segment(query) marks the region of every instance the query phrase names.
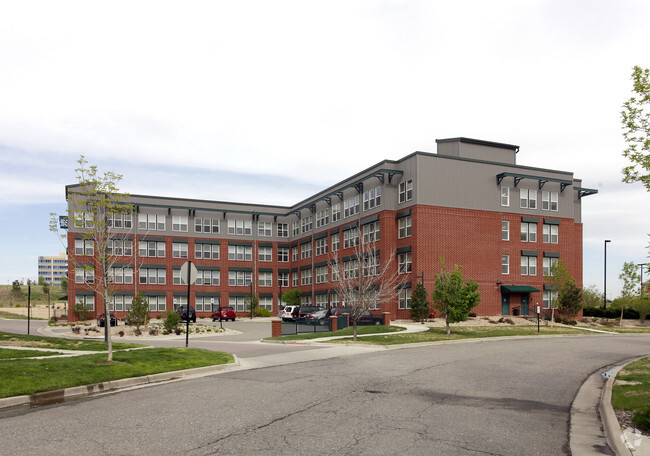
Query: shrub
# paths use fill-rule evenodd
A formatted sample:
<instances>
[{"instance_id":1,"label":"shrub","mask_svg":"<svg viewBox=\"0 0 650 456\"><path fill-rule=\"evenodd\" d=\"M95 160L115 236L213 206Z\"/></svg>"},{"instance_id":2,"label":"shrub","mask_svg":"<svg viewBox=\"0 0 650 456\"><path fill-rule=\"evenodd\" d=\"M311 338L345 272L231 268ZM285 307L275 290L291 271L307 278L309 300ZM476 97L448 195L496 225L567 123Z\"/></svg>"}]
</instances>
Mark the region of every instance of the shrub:
<instances>
[{"instance_id":1,"label":"shrub","mask_svg":"<svg viewBox=\"0 0 650 456\"><path fill-rule=\"evenodd\" d=\"M256 316L263 317L270 317L271 315L271 311L265 308L260 308L257 308L255 312Z\"/></svg>"},{"instance_id":2,"label":"shrub","mask_svg":"<svg viewBox=\"0 0 650 456\"><path fill-rule=\"evenodd\" d=\"M150 328L149 331L149 335L153 336L157 336L159 333L158 329L154 328Z\"/></svg>"},{"instance_id":3,"label":"shrub","mask_svg":"<svg viewBox=\"0 0 650 456\"><path fill-rule=\"evenodd\" d=\"M142 330L141 330L138 328L137 327L134 331L134 335L138 336L142 335Z\"/></svg>"},{"instance_id":4,"label":"shrub","mask_svg":"<svg viewBox=\"0 0 650 456\"><path fill-rule=\"evenodd\" d=\"M642 431L649 432L650 430L650 407L641 410L636 412L635 413L632 419L632 424Z\"/></svg>"},{"instance_id":5,"label":"shrub","mask_svg":"<svg viewBox=\"0 0 650 456\"><path fill-rule=\"evenodd\" d=\"M468 315L468 317L472 318L476 318L477 316L478 315L474 312L470 312Z\"/></svg>"},{"instance_id":6,"label":"shrub","mask_svg":"<svg viewBox=\"0 0 650 456\"><path fill-rule=\"evenodd\" d=\"M175 311L169 308L163 315L163 327L165 332L170 333L175 332L180 322L180 315Z\"/></svg>"},{"instance_id":7,"label":"shrub","mask_svg":"<svg viewBox=\"0 0 650 456\"><path fill-rule=\"evenodd\" d=\"M505 318L507 319L503 319L505 323L512 325L514 325L515 324L513 320L509 318Z\"/></svg>"},{"instance_id":8,"label":"shrub","mask_svg":"<svg viewBox=\"0 0 650 456\"><path fill-rule=\"evenodd\" d=\"M124 332L123 330L120 330L118 334L119 334L120 337L123 337L125 333Z\"/></svg>"},{"instance_id":9,"label":"shrub","mask_svg":"<svg viewBox=\"0 0 650 456\"><path fill-rule=\"evenodd\" d=\"M81 329L82 328L78 326L74 326L70 329L72 329L72 333L75 334L80 334Z\"/></svg>"},{"instance_id":10,"label":"shrub","mask_svg":"<svg viewBox=\"0 0 650 456\"><path fill-rule=\"evenodd\" d=\"M177 335L181 335L183 332L181 328L178 327L174 329L174 333Z\"/></svg>"}]
</instances>

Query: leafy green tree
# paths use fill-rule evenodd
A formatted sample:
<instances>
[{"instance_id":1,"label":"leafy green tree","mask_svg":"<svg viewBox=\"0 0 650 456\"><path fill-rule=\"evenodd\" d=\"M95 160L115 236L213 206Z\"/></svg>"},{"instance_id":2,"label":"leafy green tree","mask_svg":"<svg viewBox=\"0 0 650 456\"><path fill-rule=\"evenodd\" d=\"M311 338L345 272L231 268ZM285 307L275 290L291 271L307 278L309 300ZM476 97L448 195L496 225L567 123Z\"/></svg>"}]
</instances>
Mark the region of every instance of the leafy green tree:
<instances>
[{"instance_id":1,"label":"leafy green tree","mask_svg":"<svg viewBox=\"0 0 650 456\"><path fill-rule=\"evenodd\" d=\"M128 194L120 193L117 185L123 176L110 171L100 174L97 167L88 164L83 155L77 160L78 166L75 170L77 176L78 186L68 188L67 197L69 204L68 220L70 224L78 229L85 242L92 246L92 254L78 256L68 250L68 256L74 263L76 269L82 269L93 279L87 279L85 285L95 296L99 296L104 305L103 311L108 317L113 295L111 276L113 266L118 259L112 252L111 243L120 236L110 230L113 214L132 214L134 210L133 205L127 202ZM113 355L110 325L106 324L105 329L105 339L107 346L108 362L112 361ZM58 214L51 213L50 230L60 235L62 240L66 240L67 234L59 232Z\"/></svg>"},{"instance_id":2,"label":"leafy green tree","mask_svg":"<svg viewBox=\"0 0 650 456\"><path fill-rule=\"evenodd\" d=\"M126 317L126 321L129 326L134 326L139 330L141 326L146 326L150 318L149 304L141 292L138 292L132 302L132 308L127 312Z\"/></svg>"},{"instance_id":3,"label":"leafy green tree","mask_svg":"<svg viewBox=\"0 0 650 456\"><path fill-rule=\"evenodd\" d=\"M252 297L250 296L246 296L244 301L246 306L249 310L249 317L251 316L255 316L256 314L256 310L259 304L259 301L257 296L253 295Z\"/></svg>"},{"instance_id":4,"label":"leafy green tree","mask_svg":"<svg viewBox=\"0 0 650 456\"><path fill-rule=\"evenodd\" d=\"M430 308L428 300L428 293L422 284L423 283L418 282L412 294L411 299L410 307L411 317L412 320L417 321L425 319L429 314Z\"/></svg>"},{"instance_id":5,"label":"leafy green tree","mask_svg":"<svg viewBox=\"0 0 650 456\"><path fill-rule=\"evenodd\" d=\"M582 290L576 286L573 281L568 281L561 289L558 296L558 312L565 317L573 321L575 318L582 309Z\"/></svg>"},{"instance_id":6,"label":"leafy green tree","mask_svg":"<svg viewBox=\"0 0 650 456\"><path fill-rule=\"evenodd\" d=\"M88 316L90 312L89 308L86 303L82 302L77 302L74 306L74 310L78 317L80 321L86 321Z\"/></svg>"},{"instance_id":7,"label":"leafy green tree","mask_svg":"<svg viewBox=\"0 0 650 456\"><path fill-rule=\"evenodd\" d=\"M168 310L164 312L162 316L163 318L163 326L164 332L168 334L174 332L178 327L180 323L180 316L177 312L172 309L168 309Z\"/></svg>"},{"instance_id":8,"label":"leafy green tree","mask_svg":"<svg viewBox=\"0 0 650 456\"><path fill-rule=\"evenodd\" d=\"M588 308L591 307L600 307L602 303L603 295L598 289L595 285L590 285L589 287L583 288L582 293L582 299L584 307Z\"/></svg>"},{"instance_id":9,"label":"leafy green tree","mask_svg":"<svg viewBox=\"0 0 650 456\"><path fill-rule=\"evenodd\" d=\"M454 271L446 271L444 257L440 261L441 271L435 276L435 286L432 296L433 306L445 316L447 335L450 335L450 323L457 323L468 319L470 311L480 303L480 294L477 290L479 285L470 279L464 282L461 266L455 264Z\"/></svg>"},{"instance_id":10,"label":"leafy green tree","mask_svg":"<svg viewBox=\"0 0 650 456\"><path fill-rule=\"evenodd\" d=\"M551 293L551 300L550 304L551 312L551 325L555 320L555 309L557 309L559 304L559 295L564 287L571 283L575 283L574 280L568 271L563 260L559 260L551 264L549 274L544 276L545 281L549 282ZM557 299L553 297L557 295Z\"/></svg>"},{"instance_id":11,"label":"leafy green tree","mask_svg":"<svg viewBox=\"0 0 650 456\"><path fill-rule=\"evenodd\" d=\"M621 311L620 324L622 325L624 310L626 306L630 307L633 303L640 293L640 276L636 264L633 262L625 262L619 275L619 279L623 281L623 285L621 291L621 295L619 299L621 306Z\"/></svg>"},{"instance_id":12,"label":"leafy green tree","mask_svg":"<svg viewBox=\"0 0 650 456\"><path fill-rule=\"evenodd\" d=\"M67 294L68 290L68 281L66 277L62 277L60 281L60 285L61 289L64 294Z\"/></svg>"},{"instance_id":13,"label":"leafy green tree","mask_svg":"<svg viewBox=\"0 0 650 456\"><path fill-rule=\"evenodd\" d=\"M12 297L14 297L18 298L22 297L23 291L22 293L22 288L21 284L19 280L14 280L12 283L12 288L10 293Z\"/></svg>"},{"instance_id":14,"label":"leafy green tree","mask_svg":"<svg viewBox=\"0 0 650 456\"><path fill-rule=\"evenodd\" d=\"M281 299L282 302L286 303L286 305L299 306L301 303L302 292L297 288L292 288L283 293Z\"/></svg>"},{"instance_id":15,"label":"leafy green tree","mask_svg":"<svg viewBox=\"0 0 650 456\"><path fill-rule=\"evenodd\" d=\"M645 296L637 298L633 301L632 306L639 314L640 323L644 323L647 315L650 313L650 296L643 295Z\"/></svg>"},{"instance_id":16,"label":"leafy green tree","mask_svg":"<svg viewBox=\"0 0 650 456\"><path fill-rule=\"evenodd\" d=\"M623 169L623 182L629 183L640 182L645 186L646 190L650 191L650 70L635 66L633 70L631 78L633 82L633 96L624 103L621 118L624 138L628 145L623 154L632 164Z\"/></svg>"}]
</instances>

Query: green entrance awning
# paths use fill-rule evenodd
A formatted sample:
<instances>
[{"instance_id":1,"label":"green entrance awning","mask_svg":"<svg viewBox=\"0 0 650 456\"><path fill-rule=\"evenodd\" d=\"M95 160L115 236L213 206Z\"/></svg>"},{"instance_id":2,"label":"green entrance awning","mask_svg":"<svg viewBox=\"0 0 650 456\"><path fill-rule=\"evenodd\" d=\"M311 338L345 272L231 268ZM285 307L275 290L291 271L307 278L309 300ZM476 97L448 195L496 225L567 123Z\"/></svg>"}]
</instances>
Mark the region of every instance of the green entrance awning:
<instances>
[{"instance_id":1,"label":"green entrance awning","mask_svg":"<svg viewBox=\"0 0 650 456\"><path fill-rule=\"evenodd\" d=\"M503 285L501 286L501 290L502 292L511 293L524 293L539 292L540 290L530 286L515 286L513 285L509 286Z\"/></svg>"}]
</instances>

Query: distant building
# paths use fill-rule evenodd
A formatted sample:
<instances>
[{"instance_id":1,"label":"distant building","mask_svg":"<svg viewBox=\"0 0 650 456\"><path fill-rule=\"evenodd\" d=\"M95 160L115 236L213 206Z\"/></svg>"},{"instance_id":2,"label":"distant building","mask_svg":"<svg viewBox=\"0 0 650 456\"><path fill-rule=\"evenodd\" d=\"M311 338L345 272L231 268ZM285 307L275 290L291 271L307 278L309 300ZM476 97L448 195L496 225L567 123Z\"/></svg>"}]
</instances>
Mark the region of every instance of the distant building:
<instances>
[{"instance_id":1,"label":"distant building","mask_svg":"<svg viewBox=\"0 0 650 456\"><path fill-rule=\"evenodd\" d=\"M544 277L561 258L579 287L583 286L581 198L598 192L584 187L572 172L518 165L519 146L465 138L437 140L437 153L415 152L398 160L384 160L291 206L266 205L131 194L128 201L136 207L134 215L116 215L108 221L116 236L110 248L117 261L112 274L115 287L113 310L121 319L139 290L145 295L154 316L187 303L187 287L182 284L179 268L190 259L198 269L198 278L189 298L199 317L207 317L215 306L231 306L242 316L246 310L246 298L255 293L261 306L278 315L280 294L290 288L300 288L303 304L340 305L332 263L333 254L342 259L345 272L360 267L353 248L361 236L375 242L378 262L392 260L401 278L394 301L375 306L374 311L390 313L392 319L409 319L412 287L423 277L426 289L431 291L443 256L449 269L456 264L463 266L464 277L478 283L482 302L473 310L479 315L532 315L536 305L548 309L554 297ZM75 261L69 264L69 295L71 302L84 302L94 313L104 312L103 302L86 283L94 277L79 264L92 264L93 245L83 239L84 225L84 207L74 207L72 198L68 210L76 216L68 228L68 245ZM80 191L78 185L68 185L66 195ZM305 170L306 176L319 170Z\"/></svg>"},{"instance_id":2,"label":"distant building","mask_svg":"<svg viewBox=\"0 0 650 456\"><path fill-rule=\"evenodd\" d=\"M57 256L38 256L38 272L39 282L42 277L45 282L51 285L60 285L61 280L63 277L67 277L68 265L68 258L64 251Z\"/></svg>"}]
</instances>

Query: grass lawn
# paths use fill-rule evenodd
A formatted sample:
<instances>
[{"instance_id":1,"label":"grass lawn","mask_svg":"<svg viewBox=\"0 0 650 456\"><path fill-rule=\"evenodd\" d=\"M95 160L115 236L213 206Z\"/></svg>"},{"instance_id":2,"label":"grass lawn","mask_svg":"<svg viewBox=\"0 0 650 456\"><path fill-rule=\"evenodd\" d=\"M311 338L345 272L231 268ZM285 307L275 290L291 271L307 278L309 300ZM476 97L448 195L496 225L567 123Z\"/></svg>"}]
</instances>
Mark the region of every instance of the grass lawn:
<instances>
[{"instance_id":1,"label":"grass lawn","mask_svg":"<svg viewBox=\"0 0 650 456\"><path fill-rule=\"evenodd\" d=\"M20 315L10 312L4 311L0 311L0 318L10 319L14 319L27 320L27 316L24 316ZM42 320L44 319L38 318L30 317L31 320Z\"/></svg>"},{"instance_id":2,"label":"grass lawn","mask_svg":"<svg viewBox=\"0 0 650 456\"><path fill-rule=\"evenodd\" d=\"M54 390L158 373L206 366L232 363L234 359L231 354L192 348L152 348L147 349L113 353L113 363L107 364L105 353L64 358L56 358L37 360L0 360L0 398Z\"/></svg>"},{"instance_id":3,"label":"grass lawn","mask_svg":"<svg viewBox=\"0 0 650 456\"><path fill-rule=\"evenodd\" d=\"M336 336L353 336L353 327L348 327L342 330L334 332L326 332L308 333L268 338L265 340L306 340ZM405 328L397 326L370 325L372 326L357 326L357 334L372 334L404 331Z\"/></svg>"},{"instance_id":4,"label":"grass lawn","mask_svg":"<svg viewBox=\"0 0 650 456\"><path fill-rule=\"evenodd\" d=\"M57 355L60 353L56 352L33 350L20 350L6 349L0 348L0 360L12 359L17 358L22 358L44 356L50 356Z\"/></svg>"},{"instance_id":5,"label":"grass lawn","mask_svg":"<svg viewBox=\"0 0 650 456\"><path fill-rule=\"evenodd\" d=\"M638 327L620 327L616 326L618 327L610 327L598 328L596 329L601 329L607 331L615 332L620 333L650 333L650 328Z\"/></svg>"},{"instance_id":6,"label":"grass lawn","mask_svg":"<svg viewBox=\"0 0 650 456\"><path fill-rule=\"evenodd\" d=\"M546 335L569 334L585 334L585 332L574 328L556 327L540 327L540 333L537 332L537 326L467 326L463 327L451 327L451 335L447 336L445 327L433 327L426 331L418 333L413 333L389 335L368 336L359 339L356 343L365 344L390 345L455 340L477 338L515 336L529 336ZM351 338L332 340L331 343L348 343L353 342Z\"/></svg>"},{"instance_id":7,"label":"grass lawn","mask_svg":"<svg viewBox=\"0 0 650 456\"><path fill-rule=\"evenodd\" d=\"M612 405L614 409L625 410L634 412L634 417L631 422L639 428L646 432L650 432L650 358L646 358L629 364L617 373L612 392Z\"/></svg>"},{"instance_id":8,"label":"grass lawn","mask_svg":"<svg viewBox=\"0 0 650 456\"><path fill-rule=\"evenodd\" d=\"M106 351L106 345L103 341L89 340L78 340L28 335L22 335L10 333L0 332L0 346L17 345L23 347L29 347L70 350L95 351ZM116 350L130 348L142 347L145 345L137 344L115 343L115 338L113 338L113 349Z\"/></svg>"}]
</instances>

